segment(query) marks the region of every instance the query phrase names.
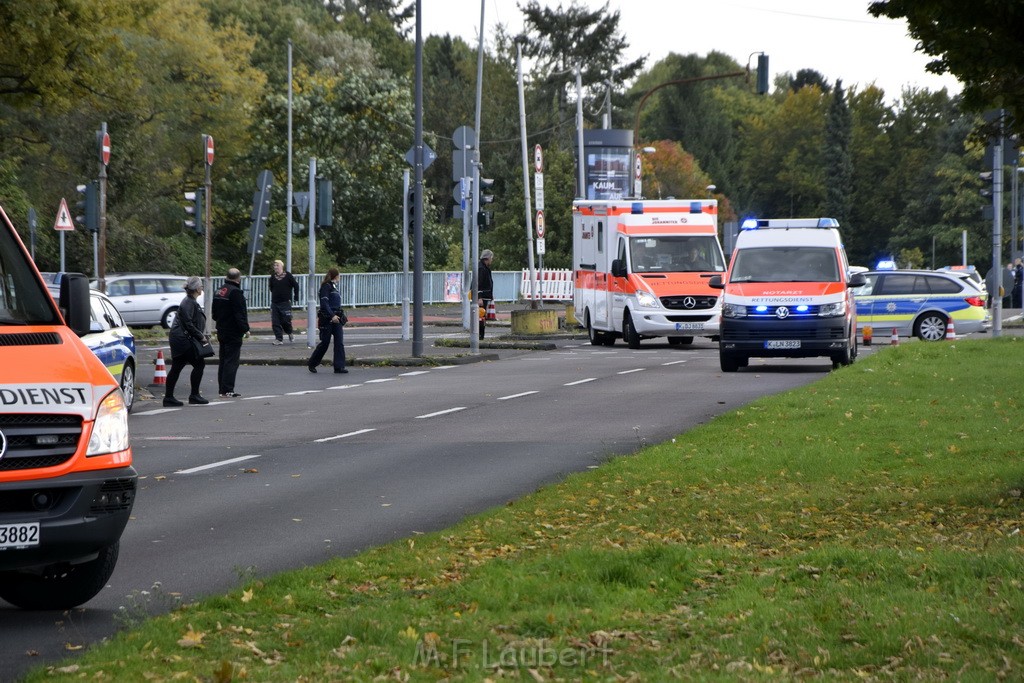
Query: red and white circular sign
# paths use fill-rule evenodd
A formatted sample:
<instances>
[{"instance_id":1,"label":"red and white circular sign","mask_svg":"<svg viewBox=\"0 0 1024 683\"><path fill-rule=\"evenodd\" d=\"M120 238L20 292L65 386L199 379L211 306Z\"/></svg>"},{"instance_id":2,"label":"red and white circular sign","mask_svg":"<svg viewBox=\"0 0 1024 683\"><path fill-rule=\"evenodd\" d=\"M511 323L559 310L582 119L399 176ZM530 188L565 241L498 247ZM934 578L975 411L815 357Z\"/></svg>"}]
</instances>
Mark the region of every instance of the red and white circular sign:
<instances>
[{"instance_id":1,"label":"red and white circular sign","mask_svg":"<svg viewBox=\"0 0 1024 683\"><path fill-rule=\"evenodd\" d=\"M214 161L214 141L211 135L205 135L206 141L205 147L206 161L206 165L212 165Z\"/></svg>"},{"instance_id":2,"label":"red and white circular sign","mask_svg":"<svg viewBox=\"0 0 1024 683\"><path fill-rule=\"evenodd\" d=\"M101 160L104 165L105 166L109 164L111 149L111 143L109 134L104 131L101 141Z\"/></svg>"},{"instance_id":3,"label":"red and white circular sign","mask_svg":"<svg viewBox=\"0 0 1024 683\"><path fill-rule=\"evenodd\" d=\"M536 212L536 233L538 238L543 238L545 234L545 222L543 209Z\"/></svg>"},{"instance_id":4,"label":"red and white circular sign","mask_svg":"<svg viewBox=\"0 0 1024 683\"><path fill-rule=\"evenodd\" d=\"M542 149L539 144L535 146L534 155L535 173L543 173L543 162Z\"/></svg>"},{"instance_id":5,"label":"red and white circular sign","mask_svg":"<svg viewBox=\"0 0 1024 683\"><path fill-rule=\"evenodd\" d=\"M635 161L635 179L641 179L642 171L642 163L641 159L638 154Z\"/></svg>"}]
</instances>

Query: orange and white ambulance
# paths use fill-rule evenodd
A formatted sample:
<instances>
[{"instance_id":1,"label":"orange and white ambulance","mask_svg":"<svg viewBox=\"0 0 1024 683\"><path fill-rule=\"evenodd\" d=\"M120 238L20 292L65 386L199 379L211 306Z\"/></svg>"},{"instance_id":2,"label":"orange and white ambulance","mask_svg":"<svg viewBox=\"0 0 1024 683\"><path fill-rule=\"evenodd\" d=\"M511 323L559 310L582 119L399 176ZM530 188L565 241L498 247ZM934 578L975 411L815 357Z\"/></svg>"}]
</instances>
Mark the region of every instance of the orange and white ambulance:
<instances>
[{"instance_id":1,"label":"orange and white ambulance","mask_svg":"<svg viewBox=\"0 0 1024 683\"><path fill-rule=\"evenodd\" d=\"M89 282L83 275L67 275L62 279L59 304L54 301L8 217L0 207L0 599L26 609L65 609L80 605L99 593L111 575L118 557L119 541L134 504L137 482L128 430L128 411L122 391L106 367L79 338L90 331Z\"/></svg>"},{"instance_id":2,"label":"orange and white ambulance","mask_svg":"<svg viewBox=\"0 0 1024 683\"><path fill-rule=\"evenodd\" d=\"M621 336L630 348L638 348L643 338L667 337L670 344L689 344L695 336L716 337L719 332L720 303L718 293L708 285L711 277L726 270L718 234L717 200L672 200L604 201L576 200L573 205L573 225L574 315L585 325L592 345L610 345Z\"/></svg>"},{"instance_id":3,"label":"orange and white ambulance","mask_svg":"<svg viewBox=\"0 0 1024 683\"><path fill-rule=\"evenodd\" d=\"M726 276L712 278L710 286L723 290L720 343L720 364L723 372L733 372L748 365L749 357L830 357L834 366L851 364L857 356L856 311L852 288L866 284L861 273L851 274L836 220L831 218L806 219L749 219L742 224Z\"/></svg>"}]
</instances>

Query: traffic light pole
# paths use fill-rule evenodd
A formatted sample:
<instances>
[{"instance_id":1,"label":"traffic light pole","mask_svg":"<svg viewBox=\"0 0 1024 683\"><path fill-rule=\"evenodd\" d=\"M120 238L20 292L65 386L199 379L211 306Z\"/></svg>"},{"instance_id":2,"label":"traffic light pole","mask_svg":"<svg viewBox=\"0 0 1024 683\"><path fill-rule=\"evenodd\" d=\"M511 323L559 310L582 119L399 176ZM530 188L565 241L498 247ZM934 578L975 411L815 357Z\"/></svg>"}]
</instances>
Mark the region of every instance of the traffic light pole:
<instances>
[{"instance_id":1,"label":"traffic light pole","mask_svg":"<svg viewBox=\"0 0 1024 683\"><path fill-rule=\"evenodd\" d=\"M995 140L994 146L992 180L993 186L992 190L993 212L992 249L993 266L1001 276L1002 271L1001 267L1002 259L1001 249L1002 235L1002 213L1003 139L1001 131ZM989 294L990 297L994 297L992 308L992 337L1001 337L1002 329L1002 298L998 296L998 284L996 291Z\"/></svg>"},{"instance_id":2,"label":"traffic light pole","mask_svg":"<svg viewBox=\"0 0 1024 683\"><path fill-rule=\"evenodd\" d=\"M98 200L99 205L98 209L99 215L98 238L94 246L96 275L98 280L98 290L106 293L105 273L106 255L106 226L107 222L106 215L107 177L106 164L103 159L103 141L107 133L107 124L103 121L98 136L98 140L101 155L99 167Z\"/></svg>"}]
</instances>

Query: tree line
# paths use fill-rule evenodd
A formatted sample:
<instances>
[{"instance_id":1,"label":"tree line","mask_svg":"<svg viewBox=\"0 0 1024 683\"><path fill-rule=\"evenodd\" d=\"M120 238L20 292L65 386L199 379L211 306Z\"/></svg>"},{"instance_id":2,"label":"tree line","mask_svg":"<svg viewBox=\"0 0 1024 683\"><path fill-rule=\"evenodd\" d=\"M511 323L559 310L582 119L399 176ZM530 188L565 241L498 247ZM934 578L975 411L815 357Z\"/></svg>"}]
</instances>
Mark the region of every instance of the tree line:
<instances>
[{"instance_id":1,"label":"tree line","mask_svg":"<svg viewBox=\"0 0 1024 683\"><path fill-rule=\"evenodd\" d=\"M40 215L36 252L41 270L58 269L58 238L50 227L60 200L97 174L96 130L106 121L113 145L108 173L106 270L201 273L204 255L201 237L183 227L185 194L204 182L203 133L216 139L212 211L214 272L247 264L251 197L261 169L274 174L273 201L257 273L285 254L289 40L292 45L293 187L306 189L309 157L317 157L318 174L333 181L334 225L317 233L317 264L352 271L394 271L402 267L402 175L413 139L414 2L401 0L47 0L0 3L0 139L0 201L27 243L27 211L34 206ZM959 262L962 233L967 232L969 260L986 268L991 255L991 221L983 216L980 177L985 141L974 135L982 118L945 90L907 89L895 96L871 85L848 88L828 81L810 65L795 74L778 74L768 95L759 97L750 78L737 77L662 88L648 98L639 115L637 145L655 149L644 157L644 193L649 197L702 198L713 183L724 221L747 217L832 216L841 220L851 262L868 265L882 255L894 255L902 265L931 266ZM625 49L639 38L622 34L617 11L529 2L523 3L527 145L542 144L545 162L546 267L571 268L571 204L576 192L576 66L582 70L585 127L632 128L643 94L664 82L747 70L726 54L670 54L653 63L624 59ZM451 134L474 121L477 49L456 36L425 36L423 48L424 140L439 156L425 174L424 262L427 269L462 269L462 221L452 219ZM500 26L485 41L479 143L485 176L494 178L494 225L480 236L502 270L527 264L516 64L517 37ZM92 237L80 229L68 235L68 269L92 272ZM305 230L293 238L294 269L303 270L307 248Z\"/></svg>"}]
</instances>

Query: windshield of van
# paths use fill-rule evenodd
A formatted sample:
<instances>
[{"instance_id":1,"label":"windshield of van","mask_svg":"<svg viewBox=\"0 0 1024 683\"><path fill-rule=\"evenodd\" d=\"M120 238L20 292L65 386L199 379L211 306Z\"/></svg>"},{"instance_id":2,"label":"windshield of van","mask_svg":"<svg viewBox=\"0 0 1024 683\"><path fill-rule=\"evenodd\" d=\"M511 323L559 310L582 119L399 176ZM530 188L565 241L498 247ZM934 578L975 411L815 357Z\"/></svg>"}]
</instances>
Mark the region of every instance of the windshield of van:
<instances>
[{"instance_id":1,"label":"windshield of van","mask_svg":"<svg viewBox=\"0 0 1024 683\"><path fill-rule=\"evenodd\" d=\"M0 326L50 325L61 324L57 311L46 289L38 280L2 210L0 210Z\"/></svg>"},{"instance_id":2,"label":"windshield of van","mask_svg":"<svg viewBox=\"0 0 1024 683\"><path fill-rule=\"evenodd\" d=\"M768 247L739 249L736 253L735 262L730 278L730 282L835 282L840 280L835 249L828 247Z\"/></svg>"},{"instance_id":3,"label":"windshield of van","mask_svg":"<svg viewBox=\"0 0 1024 683\"><path fill-rule=\"evenodd\" d=\"M654 272L725 272L724 260L717 239L711 235L672 235L674 236L635 237L630 240L630 259L632 271L637 273Z\"/></svg>"}]
</instances>

